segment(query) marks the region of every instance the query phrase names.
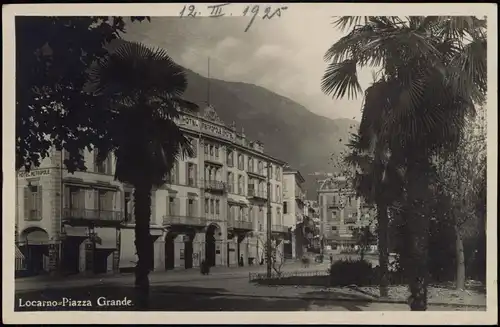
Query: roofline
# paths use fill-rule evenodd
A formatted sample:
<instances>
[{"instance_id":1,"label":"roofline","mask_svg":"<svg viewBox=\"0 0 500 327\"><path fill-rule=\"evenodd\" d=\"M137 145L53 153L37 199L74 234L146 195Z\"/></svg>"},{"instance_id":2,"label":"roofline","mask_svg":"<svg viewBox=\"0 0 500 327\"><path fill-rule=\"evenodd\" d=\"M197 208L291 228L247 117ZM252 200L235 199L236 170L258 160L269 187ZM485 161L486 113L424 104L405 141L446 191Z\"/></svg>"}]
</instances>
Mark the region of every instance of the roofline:
<instances>
[{"instance_id":1,"label":"roofline","mask_svg":"<svg viewBox=\"0 0 500 327\"><path fill-rule=\"evenodd\" d=\"M286 170L288 171L284 171L283 174L291 174L298 175L299 178L302 184L303 182L304 184L305 180L303 176L300 172L299 170Z\"/></svg>"}]
</instances>

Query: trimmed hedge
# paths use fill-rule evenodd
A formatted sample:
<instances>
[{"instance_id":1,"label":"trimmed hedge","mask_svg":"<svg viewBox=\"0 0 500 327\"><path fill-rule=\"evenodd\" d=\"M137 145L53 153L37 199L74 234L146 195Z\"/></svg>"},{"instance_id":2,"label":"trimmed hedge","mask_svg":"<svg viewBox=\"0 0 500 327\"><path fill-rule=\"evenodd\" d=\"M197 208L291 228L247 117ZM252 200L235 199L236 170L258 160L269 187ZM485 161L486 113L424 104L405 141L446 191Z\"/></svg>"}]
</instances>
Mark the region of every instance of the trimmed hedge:
<instances>
[{"instance_id":1,"label":"trimmed hedge","mask_svg":"<svg viewBox=\"0 0 500 327\"><path fill-rule=\"evenodd\" d=\"M329 271L330 275L330 286L347 286L352 285L363 286L375 284L377 278L375 270L369 262L364 260L341 259L332 264Z\"/></svg>"}]
</instances>

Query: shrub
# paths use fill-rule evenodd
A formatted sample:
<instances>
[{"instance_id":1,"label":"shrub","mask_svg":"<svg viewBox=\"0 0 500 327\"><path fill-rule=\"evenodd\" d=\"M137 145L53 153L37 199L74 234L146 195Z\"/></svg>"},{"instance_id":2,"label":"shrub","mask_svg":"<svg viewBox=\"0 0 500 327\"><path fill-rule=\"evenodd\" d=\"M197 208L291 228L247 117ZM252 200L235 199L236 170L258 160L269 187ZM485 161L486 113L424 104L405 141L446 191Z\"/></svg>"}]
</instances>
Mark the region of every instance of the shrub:
<instances>
[{"instance_id":1,"label":"shrub","mask_svg":"<svg viewBox=\"0 0 500 327\"><path fill-rule=\"evenodd\" d=\"M341 259L332 264L329 271L330 275L330 286L347 286L352 285L363 286L370 285L375 282L376 276L375 270L369 262L362 260Z\"/></svg>"}]
</instances>

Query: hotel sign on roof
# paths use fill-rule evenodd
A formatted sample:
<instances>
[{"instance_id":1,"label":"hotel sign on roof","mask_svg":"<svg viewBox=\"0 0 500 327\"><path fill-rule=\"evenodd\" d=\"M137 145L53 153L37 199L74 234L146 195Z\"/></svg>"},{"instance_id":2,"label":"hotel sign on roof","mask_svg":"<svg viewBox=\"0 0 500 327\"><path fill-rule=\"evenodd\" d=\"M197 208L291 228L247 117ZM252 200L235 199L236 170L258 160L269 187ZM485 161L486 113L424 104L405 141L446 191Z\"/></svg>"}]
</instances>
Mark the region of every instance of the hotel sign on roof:
<instances>
[{"instance_id":1,"label":"hotel sign on roof","mask_svg":"<svg viewBox=\"0 0 500 327\"><path fill-rule=\"evenodd\" d=\"M209 134L232 141L235 141L236 137L235 132L224 126L222 122L214 121L216 122L211 122L207 119L216 120L211 117L204 117L204 119L188 115L182 115L177 123L178 125L189 129L195 131Z\"/></svg>"}]
</instances>

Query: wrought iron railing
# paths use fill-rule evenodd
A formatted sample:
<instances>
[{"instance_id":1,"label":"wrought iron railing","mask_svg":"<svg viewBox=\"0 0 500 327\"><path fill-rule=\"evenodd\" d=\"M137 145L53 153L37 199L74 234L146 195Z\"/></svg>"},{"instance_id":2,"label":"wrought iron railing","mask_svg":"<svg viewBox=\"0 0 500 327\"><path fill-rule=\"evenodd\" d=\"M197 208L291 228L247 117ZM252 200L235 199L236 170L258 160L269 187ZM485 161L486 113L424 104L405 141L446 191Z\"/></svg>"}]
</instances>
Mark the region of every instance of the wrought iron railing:
<instances>
[{"instance_id":1,"label":"wrought iron railing","mask_svg":"<svg viewBox=\"0 0 500 327\"><path fill-rule=\"evenodd\" d=\"M35 210L31 209L33 210L29 210L29 212L25 220L30 221L38 221L42 219L42 212L39 210Z\"/></svg>"},{"instance_id":2,"label":"wrought iron railing","mask_svg":"<svg viewBox=\"0 0 500 327\"><path fill-rule=\"evenodd\" d=\"M224 192L228 190L228 188L227 183L223 182L224 181L210 180L202 180L201 183L206 190L211 190Z\"/></svg>"},{"instance_id":3,"label":"wrought iron railing","mask_svg":"<svg viewBox=\"0 0 500 327\"><path fill-rule=\"evenodd\" d=\"M326 276L330 275L328 269L323 270L317 270L311 271L307 270L301 271L286 272L282 271L279 274L273 271L271 274L271 278L267 277L267 273L249 273L249 281L251 282L260 280L264 280L280 278L297 277L307 277Z\"/></svg>"},{"instance_id":4,"label":"wrought iron railing","mask_svg":"<svg viewBox=\"0 0 500 327\"><path fill-rule=\"evenodd\" d=\"M199 226L205 226L207 221L208 220L204 217L181 215L164 215L163 218L163 224L166 225L178 225Z\"/></svg>"},{"instance_id":5,"label":"wrought iron railing","mask_svg":"<svg viewBox=\"0 0 500 327\"><path fill-rule=\"evenodd\" d=\"M288 227L281 225L272 225L271 230L274 232L280 232L287 233L288 231Z\"/></svg>"},{"instance_id":6,"label":"wrought iron railing","mask_svg":"<svg viewBox=\"0 0 500 327\"><path fill-rule=\"evenodd\" d=\"M92 220L115 221L122 221L124 217L123 212L119 211L109 210L91 209L70 208L63 208L63 218L68 219L77 219Z\"/></svg>"},{"instance_id":7,"label":"wrought iron railing","mask_svg":"<svg viewBox=\"0 0 500 327\"><path fill-rule=\"evenodd\" d=\"M263 199L267 199L267 196L265 192L259 191L255 189L251 188L248 188L248 196L250 197Z\"/></svg>"},{"instance_id":8,"label":"wrought iron railing","mask_svg":"<svg viewBox=\"0 0 500 327\"><path fill-rule=\"evenodd\" d=\"M247 221L233 220L229 220L228 223L228 228L238 229L247 230L253 230L252 222Z\"/></svg>"}]
</instances>

